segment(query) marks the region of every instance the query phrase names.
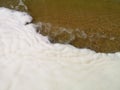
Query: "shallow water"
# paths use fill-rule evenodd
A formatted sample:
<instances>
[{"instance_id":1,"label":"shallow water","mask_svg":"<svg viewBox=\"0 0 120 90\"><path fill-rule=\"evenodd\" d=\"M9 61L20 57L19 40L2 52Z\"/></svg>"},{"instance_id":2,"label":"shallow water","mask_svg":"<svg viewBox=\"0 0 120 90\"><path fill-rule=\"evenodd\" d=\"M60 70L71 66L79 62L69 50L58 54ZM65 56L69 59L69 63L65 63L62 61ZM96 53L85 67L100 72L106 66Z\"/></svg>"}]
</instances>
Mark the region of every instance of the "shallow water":
<instances>
[{"instance_id":1,"label":"shallow water","mask_svg":"<svg viewBox=\"0 0 120 90\"><path fill-rule=\"evenodd\" d=\"M74 8L68 5L75 4L71 1L67 4L64 0L64 8L60 11L59 7L63 8L60 4L60 7L57 2L51 3L47 0L42 4L43 2L35 0L28 0L25 3L21 0L18 1L14 0L0 0L0 5L4 6L18 10L25 11L29 12L33 17L33 24L32 21L32 17L26 13L12 10L5 8L0 8L0 68L0 90L120 90L120 52L115 51L119 51L119 10L119 6L116 5L120 2L117 0L111 5L106 6L106 3L104 7L106 12L102 13L103 10L99 2L100 6L96 6L98 5L97 1L95 7L99 7L94 9L95 1L94 5L89 2L90 6L86 6L86 1L80 1L84 3L82 7L87 7L81 9L81 17L79 19L79 12L75 11L70 15L69 13L75 10ZM49 42L48 38L42 35L48 35L50 40L53 42L67 43L71 43L79 47L87 47L97 51L106 52L115 52L117 53L97 53L88 49L78 49L70 45L58 44L53 44ZM50 6L49 8L43 9L44 5ZM98 26L100 26L103 25L103 29L98 29ZM64 20L61 16L64 16L63 12L65 12L65 16ZM101 17L99 22L98 18L99 13ZM80 24L82 23L78 20L81 19L84 24ZM76 6L78 1L74 1ZM88 13L87 9L92 10ZM98 15L94 13L98 11ZM98 1L101 2L103 6L103 1ZM52 13L52 8L55 13ZM92 23L88 20L93 20ZM43 34L36 33L37 31ZM112 8L107 9L108 6ZM72 21L77 20L76 23ZM59 3L63 4L60 0ZM52 16L55 15L56 19ZM71 23L65 23L69 21ZM111 29L115 27L117 29ZM73 10L68 9L73 8ZM92 17L95 15L97 17ZM96 27L96 29L91 29ZM78 7L78 11L80 10ZM82 11L83 9L86 11ZM111 3L112 1L108 2Z\"/></svg>"},{"instance_id":2,"label":"shallow water","mask_svg":"<svg viewBox=\"0 0 120 90\"><path fill-rule=\"evenodd\" d=\"M57 44L53 44L49 42L48 38L36 32L36 24L35 26L32 22L31 24L32 17L30 16L26 13L15 11L5 8L0 8L0 62L0 90L120 90L120 52L111 54L99 53L95 53L95 52L88 49L78 49L70 45Z\"/></svg>"},{"instance_id":3,"label":"shallow water","mask_svg":"<svg viewBox=\"0 0 120 90\"><path fill-rule=\"evenodd\" d=\"M21 4L20 5L19 0L0 0L0 6L4 6L12 8L19 10L19 9L25 11L29 12L33 17L35 23L42 22L42 28L39 29L42 34L48 36L50 41L54 43L58 42L68 44L68 43L80 48L89 48L98 52L115 52L120 51L120 1L118 0L66 0L62 1L54 0L23 0L25 4Z\"/></svg>"}]
</instances>

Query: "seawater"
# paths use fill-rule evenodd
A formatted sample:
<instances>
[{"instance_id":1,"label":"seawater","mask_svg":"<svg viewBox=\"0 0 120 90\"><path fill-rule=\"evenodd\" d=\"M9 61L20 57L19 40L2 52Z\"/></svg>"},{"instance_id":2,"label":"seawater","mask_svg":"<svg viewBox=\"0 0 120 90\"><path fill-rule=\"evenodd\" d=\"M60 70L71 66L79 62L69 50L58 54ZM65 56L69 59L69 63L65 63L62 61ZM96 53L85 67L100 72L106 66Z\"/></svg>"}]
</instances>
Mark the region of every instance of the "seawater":
<instances>
[{"instance_id":1,"label":"seawater","mask_svg":"<svg viewBox=\"0 0 120 90\"><path fill-rule=\"evenodd\" d=\"M120 52L112 53L114 54L108 53L109 54L101 53L97 53L88 49L79 49L69 45L57 44L59 43L52 44L48 39L48 37L41 35L43 34L36 33L39 25L39 29L43 27L42 24L44 23L34 24L32 22L32 17L26 13L5 8L1 7L0 10L0 90L120 90ZM86 36L83 31L84 38ZM27 10L27 6L26 8L21 8Z\"/></svg>"},{"instance_id":2,"label":"seawater","mask_svg":"<svg viewBox=\"0 0 120 90\"><path fill-rule=\"evenodd\" d=\"M33 21L38 24L42 24L42 27L37 31L43 35L48 36L50 41L53 43L71 44L76 47L81 48L86 48L94 50L97 52L100 52L111 53L120 51L120 5L120 1L118 0L65 0L63 1L53 0L10 0L0 0L0 6L2 6L12 8L17 10L26 11L33 17Z\"/></svg>"}]
</instances>

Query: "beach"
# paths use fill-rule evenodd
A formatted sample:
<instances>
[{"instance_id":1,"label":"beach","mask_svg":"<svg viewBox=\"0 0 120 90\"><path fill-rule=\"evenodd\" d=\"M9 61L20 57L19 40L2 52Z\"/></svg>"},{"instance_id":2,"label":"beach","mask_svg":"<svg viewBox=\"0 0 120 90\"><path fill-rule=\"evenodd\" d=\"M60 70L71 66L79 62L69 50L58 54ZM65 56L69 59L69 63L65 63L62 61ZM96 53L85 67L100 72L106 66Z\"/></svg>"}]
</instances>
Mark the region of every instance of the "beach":
<instances>
[{"instance_id":1,"label":"beach","mask_svg":"<svg viewBox=\"0 0 120 90\"><path fill-rule=\"evenodd\" d=\"M105 39L106 43L112 47L108 47L105 43L100 40L100 44L105 44L105 47L99 47L99 43L91 43L96 45L101 49L97 51L97 49L90 49L84 46L84 43L88 43L87 38L91 39L88 34L84 30L79 32L79 29L74 29L74 24L73 26L69 24L72 27L67 27L67 24L59 23L53 24L51 15L51 20L44 21L44 18L40 19L34 18L36 17L29 12L30 8L27 4L31 2L26 2L21 0L18 2L14 2L14 4L9 7L10 2L6 3L7 6L4 6L4 2L0 3L2 5L5 7L0 7L0 90L120 90L120 56L119 47L117 49L117 45L119 46L119 40L110 37L106 39L111 39L115 43L116 47L112 46L110 42ZM83 42L76 41L78 46L79 47L75 47L74 44L71 45L67 36L74 37L74 30L77 30L79 38L83 38ZM99 34L95 37L92 30L91 33L94 37L92 40L102 36L104 38L105 38L103 34ZM119 28L118 31L116 30L115 36L119 35ZM80 48L79 43L83 45L83 47ZM55 41L50 39L56 39L57 37L58 40ZM55 38L50 34L56 35ZM111 31L111 35L115 31ZM33 0L33 5L35 2ZM63 34L61 36L58 34ZM61 40L59 40L59 36ZM63 38L67 38L66 40ZM91 45L90 43L87 45Z\"/></svg>"}]
</instances>

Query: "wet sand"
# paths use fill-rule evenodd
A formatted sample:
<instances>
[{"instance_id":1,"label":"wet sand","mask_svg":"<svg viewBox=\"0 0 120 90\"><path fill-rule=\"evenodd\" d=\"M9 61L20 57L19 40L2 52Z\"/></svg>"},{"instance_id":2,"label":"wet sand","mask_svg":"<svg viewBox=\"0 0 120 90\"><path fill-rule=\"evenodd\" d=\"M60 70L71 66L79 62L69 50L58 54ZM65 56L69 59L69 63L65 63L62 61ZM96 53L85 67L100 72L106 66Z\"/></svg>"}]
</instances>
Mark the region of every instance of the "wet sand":
<instances>
[{"instance_id":1,"label":"wet sand","mask_svg":"<svg viewBox=\"0 0 120 90\"><path fill-rule=\"evenodd\" d=\"M79 48L88 48L94 50L98 52L107 52L105 53L111 52L115 52L120 51L120 1L118 0L66 0L62 1L58 0L26 0L24 1L28 8L28 10L27 10L34 19L34 21L35 23L42 22L42 29L39 30L41 30L40 33L49 37L50 41L54 43L58 43L71 44ZM1 0L0 2L0 6L5 6L13 8L14 8L16 7L13 7L18 5L18 1L16 0ZM17 8L17 6L16 9L20 9L19 8L24 11L26 11L24 7L22 5Z\"/></svg>"}]
</instances>

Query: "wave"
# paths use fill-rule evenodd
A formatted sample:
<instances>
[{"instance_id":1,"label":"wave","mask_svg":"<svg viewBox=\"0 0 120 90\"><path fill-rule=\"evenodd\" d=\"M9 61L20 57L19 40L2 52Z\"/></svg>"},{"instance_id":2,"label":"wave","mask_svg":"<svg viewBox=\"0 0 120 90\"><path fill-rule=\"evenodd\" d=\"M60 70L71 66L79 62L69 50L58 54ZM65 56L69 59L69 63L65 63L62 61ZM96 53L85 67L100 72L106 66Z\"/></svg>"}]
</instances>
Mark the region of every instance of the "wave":
<instances>
[{"instance_id":1,"label":"wave","mask_svg":"<svg viewBox=\"0 0 120 90\"><path fill-rule=\"evenodd\" d=\"M119 76L120 76L119 67L120 69L120 52L112 53L114 54L108 53L109 54L101 53L97 53L88 49L78 49L70 45L66 45L55 43L57 44L52 44L48 39L48 38L38 33L37 32L37 27L35 24L31 23L32 21L32 17L27 14L28 13L16 11L1 7L0 10L0 64L0 90L8 90L6 89L15 90L49 90L54 90L52 89L59 90L93 90L95 89L100 90L119 90L120 88L119 84L120 82Z\"/></svg>"},{"instance_id":2,"label":"wave","mask_svg":"<svg viewBox=\"0 0 120 90\"><path fill-rule=\"evenodd\" d=\"M52 14L51 9L54 7L48 8L46 8L52 5L52 3L48 3L49 1L50 0L33 1L27 0L29 1L23 0L2 0L0 2L0 7L1 5L5 7L5 6L13 9L16 10L24 11L29 13L33 16L34 20L33 22L35 23L36 22L43 21L37 24L39 25L40 23L40 29L37 31L41 34L47 36L50 41L50 42L55 43L70 44L78 48L86 48L94 50L97 52L111 53L118 52L120 51L120 47L119 43L120 41L119 28L118 16L119 17L118 13L113 14L105 14L101 16L101 15L96 16L92 15L83 17L81 17L82 11L81 14L78 12L74 17L74 13L73 11L73 15L71 11L72 10L72 6L70 11L71 12L70 16L65 10L66 13L66 16L61 16L59 15L63 15L64 10L59 12L61 12L62 13L57 12L60 7L58 5L54 11L53 16L52 18L51 14L49 15L50 11ZM70 4L72 5L72 2L76 2L77 4L77 1L70 1L69 6ZM59 2L53 2L59 5ZM100 2L106 3L104 1L104 0ZM80 20L79 16L79 14L81 18ZM60 18L63 17L64 17L64 19ZM69 12L69 8L67 11ZM108 10L105 12L109 12ZM1 4L1 3L5 3L3 4ZM105 11L102 9L101 9L101 10ZM76 9L75 12L77 12ZM69 17L66 17L67 15ZM79 3L82 1L78 2ZM63 3L62 1L61 3ZM87 1L86 3L88 3ZM34 9L35 7L35 11ZM117 14L117 16L115 15ZM75 20L73 20L74 18ZM76 16L76 19L75 18ZM47 22L49 23L46 23Z\"/></svg>"}]
</instances>

